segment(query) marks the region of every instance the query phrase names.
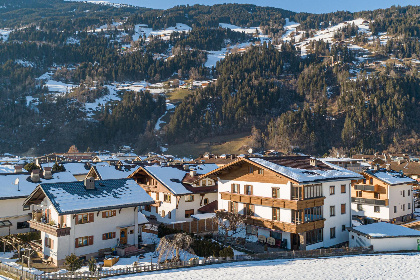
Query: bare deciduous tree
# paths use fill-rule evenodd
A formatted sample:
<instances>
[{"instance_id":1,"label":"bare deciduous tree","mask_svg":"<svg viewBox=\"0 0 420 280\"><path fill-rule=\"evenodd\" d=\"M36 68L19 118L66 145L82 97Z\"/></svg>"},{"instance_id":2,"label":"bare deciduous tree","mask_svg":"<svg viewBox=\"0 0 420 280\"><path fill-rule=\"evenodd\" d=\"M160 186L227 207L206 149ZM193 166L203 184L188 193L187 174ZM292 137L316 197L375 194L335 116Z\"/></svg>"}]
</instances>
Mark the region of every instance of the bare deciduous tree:
<instances>
[{"instance_id":1,"label":"bare deciduous tree","mask_svg":"<svg viewBox=\"0 0 420 280\"><path fill-rule=\"evenodd\" d=\"M155 250L159 253L158 262L162 260L168 260L175 262L180 261L180 252L181 250L189 253L194 255L194 251L190 248L193 242L193 238L185 233L178 233L164 236L160 241L158 248ZM188 254L184 254L184 258L186 258Z\"/></svg>"},{"instance_id":2,"label":"bare deciduous tree","mask_svg":"<svg viewBox=\"0 0 420 280\"><path fill-rule=\"evenodd\" d=\"M244 225L245 217L239 214L225 211L217 211L215 219L220 231L223 233L224 239L224 243L226 243L227 237L231 236L237 233L241 230L243 225Z\"/></svg>"}]
</instances>

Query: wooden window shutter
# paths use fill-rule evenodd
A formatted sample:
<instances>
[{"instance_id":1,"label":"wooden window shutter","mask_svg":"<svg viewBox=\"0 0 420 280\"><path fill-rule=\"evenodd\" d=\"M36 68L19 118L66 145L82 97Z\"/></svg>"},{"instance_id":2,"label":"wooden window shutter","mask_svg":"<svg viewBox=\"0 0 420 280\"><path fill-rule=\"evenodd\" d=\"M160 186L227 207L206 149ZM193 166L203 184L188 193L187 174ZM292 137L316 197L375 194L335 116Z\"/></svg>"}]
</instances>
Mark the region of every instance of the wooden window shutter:
<instances>
[{"instance_id":1,"label":"wooden window shutter","mask_svg":"<svg viewBox=\"0 0 420 280\"><path fill-rule=\"evenodd\" d=\"M44 246L48 247L48 237L45 237L44 244Z\"/></svg>"},{"instance_id":2,"label":"wooden window shutter","mask_svg":"<svg viewBox=\"0 0 420 280\"><path fill-rule=\"evenodd\" d=\"M79 242L78 244L78 238L76 238L75 241L75 248L79 248L78 247Z\"/></svg>"},{"instance_id":3,"label":"wooden window shutter","mask_svg":"<svg viewBox=\"0 0 420 280\"><path fill-rule=\"evenodd\" d=\"M112 210L112 216L116 216L116 210Z\"/></svg>"},{"instance_id":4,"label":"wooden window shutter","mask_svg":"<svg viewBox=\"0 0 420 280\"><path fill-rule=\"evenodd\" d=\"M115 238L116 236L116 232L113 232L112 234L112 238Z\"/></svg>"},{"instance_id":5,"label":"wooden window shutter","mask_svg":"<svg viewBox=\"0 0 420 280\"><path fill-rule=\"evenodd\" d=\"M75 215L75 223L77 226L78 222L78 215Z\"/></svg>"},{"instance_id":6,"label":"wooden window shutter","mask_svg":"<svg viewBox=\"0 0 420 280\"><path fill-rule=\"evenodd\" d=\"M88 245L93 245L93 236L89 236Z\"/></svg>"},{"instance_id":7,"label":"wooden window shutter","mask_svg":"<svg viewBox=\"0 0 420 280\"><path fill-rule=\"evenodd\" d=\"M50 239L50 244L51 242L50 247L52 250L54 247L54 243L53 239Z\"/></svg>"},{"instance_id":8,"label":"wooden window shutter","mask_svg":"<svg viewBox=\"0 0 420 280\"><path fill-rule=\"evenodd\" d=\"M94 213L89 213L89 222L94 222Z\"/></svg>"},{"instance_id":9,"label":"wooden window shutter","mask_svg":"<svg viewBox=\"0 0 420 280\"><path fill-rule=\"evenodd\" d=\"M103 234L102 236L102 240L106 240L106 234Z\"/></svg>"},{"instance_id":10,"label":"wooden window shutter","mask_svg":"<svg viewBox=\"0 0 420 280\"><path fill-rule=\"evenodd\" d=\"M346 204L341 204L341 214L345 214L346 212Z\"/></svg>"},{"instance_id":11,"label":"wooden window shutter","mask_svg":"<svg viewBox=\"0 0 420 280\"><path fill-rule=\"evenodd\" d=\"M277 220L276 213L277 215L276 209L274 208L272 208L272 220Z\"/></svg>"},{"instance_id":12,"label":"wooden window shutter","mask_svg":"<svg viewBox=\"0 0 420 280\"><path fill-rule=\"evenodd\" d=\"M102 218L106 218L106 212L104 212L106 211L102 212Z\"/></svg>"},{"instance_id":13,"label":"wooden window shutter","mask_svg":"<svg viewBox=\"0 0 420 280\"><path fill-rule=\"evenodd\" d=\"M232 203L230 200L228 203L228 212L232 212Z\"/></svg>"},{"instance_id":14,"label":"wooden window shutter","mask_svg":"<svg viewBox=\"0 0 420 280\"><path fill-rule=\"evenodd\" d=\"M234 184L231 184L231 193L234 193Z\"/></svg>"}]
</instances>

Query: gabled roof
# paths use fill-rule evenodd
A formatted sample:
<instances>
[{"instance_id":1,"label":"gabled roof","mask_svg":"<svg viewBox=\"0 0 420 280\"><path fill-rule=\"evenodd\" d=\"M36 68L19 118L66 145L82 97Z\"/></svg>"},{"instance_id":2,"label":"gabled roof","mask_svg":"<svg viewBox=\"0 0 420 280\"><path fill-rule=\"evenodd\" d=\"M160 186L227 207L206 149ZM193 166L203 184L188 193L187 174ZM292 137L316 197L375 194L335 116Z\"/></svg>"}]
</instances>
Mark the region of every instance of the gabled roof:
<instances>
[{"instance_id":1,"label":"gabled roof","mask_svg":"<svg viewBox=\"0 0 420 280\"><path fill-rule=\"evenodd\" d=\"M372 170L374 169L365 170L364 173L371 176L376 178L390 185L407 184L414 183L417 181L413 179L406 176L399 172L397 172L393 170L387 170L383 168L378 169L380 170Z\"/></svg>"},{"instance_id":2,"label":"gabled roof","mask_svg":"<svg viewBox=\"0 0 420 280\"><path fill-rule=\"evenodd\" d=\"M125 167L120 167L122 168L118 170L116 166L112 166L105 162L103 164L102 162L95 165L92 165L92 168L99 178L100 180L115 179L121 179L126 178L132 173L132 169L128 169Z\"/></svg>"},{"instance_id":3,"label":"gabled roof","mask_svg":"<svg viewBox=\"0 0 420 280\"><path fill-rule=\"evenodd\" d=\"M362 179L363 177L359 174L332 164L326 162L318 161L316 166L312 166L310 163L311 158L307 156L289 156L285 157L259 157L239 159L231 163L221 167L199 178L203 178L209 175L216 174L224 170L229 170L231 166L240 164L246 162L272 171L290 179L295 182L304 184L307 183L313 183L322 181L341 180Z\"/></svg>"},{"instance_id":4,"label":"gabled roof","mask_svg":"<svg viewBox=\"0 0 420 280\"><path fill-rule=\"evenodd\" d=\"M153 204L154 200L132 179L117 179L111 180L94 181L95 186L95 190L86 190L83 181L79 181L66 183L62 183L40 184L25 201L24 205L36 204L46 196L51 202L56 210L60 214L67 214L84 213L90 211L97 211L111 209L133 207L143 205Z\"/></svg>"}]
</instances>

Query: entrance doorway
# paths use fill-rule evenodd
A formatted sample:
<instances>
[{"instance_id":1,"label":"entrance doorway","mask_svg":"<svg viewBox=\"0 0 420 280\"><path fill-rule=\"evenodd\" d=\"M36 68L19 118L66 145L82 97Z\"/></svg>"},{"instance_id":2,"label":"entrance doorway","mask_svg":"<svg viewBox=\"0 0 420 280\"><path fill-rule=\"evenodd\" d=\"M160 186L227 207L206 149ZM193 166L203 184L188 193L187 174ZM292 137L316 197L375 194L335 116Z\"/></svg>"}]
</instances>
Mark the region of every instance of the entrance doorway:
<instances>
[{"instance_id":1,"label":"entrance doorway","mask_svg":"<svg viewBox=\"0 0 420 280\"><path fill-rule=\"evenodd\" d=\"M120 244L123 245L127 244L127 228L124 228L120 229Z\"/></svg>"},{"instance_id":2,"label":"entrance doorway","mask_svg":"<svg viewBox=\"0 0 420 280\"><path fill-rule=\"evenodd\" d=\"M293 234L292 232L291 237L291 249L294 250L299 250L300 242L299 235L297 234Z\"/></svg>"}]
</instances>

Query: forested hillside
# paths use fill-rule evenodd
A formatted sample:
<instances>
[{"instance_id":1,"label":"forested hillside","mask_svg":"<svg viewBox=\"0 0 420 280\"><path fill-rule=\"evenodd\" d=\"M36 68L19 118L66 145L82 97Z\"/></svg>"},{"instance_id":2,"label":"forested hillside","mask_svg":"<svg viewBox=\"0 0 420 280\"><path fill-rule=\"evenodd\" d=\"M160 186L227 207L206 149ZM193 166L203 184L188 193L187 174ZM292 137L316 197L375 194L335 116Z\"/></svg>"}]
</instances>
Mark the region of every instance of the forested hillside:
<instances>
[{"instance_id":1,"label":"forested hillside","mask_svg":"<svg viewBox=\"0 0 420 280\"><path fill-rule=\"evenodd\" d=\"M275 149L285 152L299 152L322 155L335 147L351 153L391 150L418 152L420 83L420 8L416 6L400 7L356 13L340 12L325 14L296 13L276 8L231 4L208 6L177 6L168 10L153 10L144 8L51 0L0 1L0 152L27 153L37 154L65 150L74 143L81 149L110 149L123 145L132 145L138 152L159 151L162 147L187 142L194 143L210 137L249 133L252 139L243 149Z\"/></svg>"}]
</instances>

